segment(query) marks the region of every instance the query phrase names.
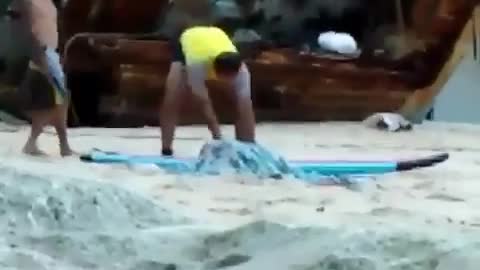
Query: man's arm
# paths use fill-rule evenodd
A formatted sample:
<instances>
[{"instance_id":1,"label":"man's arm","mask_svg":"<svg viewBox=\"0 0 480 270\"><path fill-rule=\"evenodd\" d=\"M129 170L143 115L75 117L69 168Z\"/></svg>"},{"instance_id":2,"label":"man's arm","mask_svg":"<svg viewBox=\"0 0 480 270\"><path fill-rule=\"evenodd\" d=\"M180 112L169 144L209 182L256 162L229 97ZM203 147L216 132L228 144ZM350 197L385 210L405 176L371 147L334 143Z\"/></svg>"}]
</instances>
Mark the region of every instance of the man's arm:
<instances>
[{"instance_id":1,"label":"man's arm","mask_svg":"<svg viewBox=\"0 0 480 270\"><path fill-rule=\"evenodd\" d=\"M209 96L208 90L205 84L206 74L206 70L203 65L187 65L186 67L187 71L188 83L191 88L193 94L196 99L199 103L204 114L206 118L208 127L211 132L214 139L221 139L221 134L220 127Z\"/></svg>"}]
</instances>

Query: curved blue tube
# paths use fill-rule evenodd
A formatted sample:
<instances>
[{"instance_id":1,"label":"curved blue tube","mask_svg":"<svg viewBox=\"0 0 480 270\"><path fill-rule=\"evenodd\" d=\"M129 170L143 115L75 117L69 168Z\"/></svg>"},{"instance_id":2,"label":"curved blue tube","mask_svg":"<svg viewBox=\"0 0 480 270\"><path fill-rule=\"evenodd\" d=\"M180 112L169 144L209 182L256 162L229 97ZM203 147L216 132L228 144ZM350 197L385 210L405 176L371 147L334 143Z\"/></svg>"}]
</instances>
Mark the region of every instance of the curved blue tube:
<instances>
[{"instance_id":1,"label":"curved blue tube","mask_svg":"<svg viewBox=\"0 0 480 270\"><path fill-rule=\"evenodd\" d=\"M336 163L332 162L328 162L322 163L323 162L309 163L308 164L302 163L292 164L293 168L307 174L332 175L345 175L354 174L358 175L365 174L383 174L388 173L395 172L397 168L397 162L385 161L387 162L363 162L340 162Z\"/></svg>"},{"instance_id":2,"label":"curved blue tube","mask_svg":"<svg viewBox=\"0 0 480 270\"><path fill-rule=\"evenodd\" d=\"M194 164L193 160L181 160L173 158L169 158L160 156L136 155L130 155L114 153L102 152L98 152L96 151L88 155L88 160L97 163L111 163L134 164L153 164L168 170L173 170L177 172L190 172L194 169Z\"/></svg>"}]
</instances>

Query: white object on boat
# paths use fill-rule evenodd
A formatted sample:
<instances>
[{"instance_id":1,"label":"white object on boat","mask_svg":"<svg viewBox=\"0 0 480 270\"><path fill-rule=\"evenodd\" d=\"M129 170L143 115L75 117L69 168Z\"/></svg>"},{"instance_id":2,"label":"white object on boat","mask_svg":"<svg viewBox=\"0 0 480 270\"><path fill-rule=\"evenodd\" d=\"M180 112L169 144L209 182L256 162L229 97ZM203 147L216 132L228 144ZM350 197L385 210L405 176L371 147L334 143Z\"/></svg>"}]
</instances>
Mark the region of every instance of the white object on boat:
<instances>
[{"instance_id":1,"label":"white object on boat","mask_svg":"<svg viewBox=\"0 0 480 270\"><path fill-rule=\"evenodd\" d=\"M339 33L332 31L321 33L318 37L317 41L319 46L323 49L330 51L336 52L342 54L354 54L358 52L358 48L357 43L351 35L347 33Z\"/></svg>"}]
</instances>

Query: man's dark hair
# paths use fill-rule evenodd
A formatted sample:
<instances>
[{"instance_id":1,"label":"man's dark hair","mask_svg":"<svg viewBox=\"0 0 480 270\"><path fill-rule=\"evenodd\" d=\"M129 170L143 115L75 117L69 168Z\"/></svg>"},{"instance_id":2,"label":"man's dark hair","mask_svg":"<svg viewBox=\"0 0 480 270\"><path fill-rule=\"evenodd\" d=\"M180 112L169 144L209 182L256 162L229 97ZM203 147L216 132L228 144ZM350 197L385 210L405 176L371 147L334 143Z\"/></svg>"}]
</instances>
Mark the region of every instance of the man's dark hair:
<instances>
[{"instance_id":1,"label":"man's dark hair","mask_svg":"<svg viewBox=\"0 0 480 270\"><path fill-rule=\"evenodd\" d=\"M215 72L222 74L229 73L227 74L233 73L237 73L239 70L241 66L243 60L240 54L235 52L224 52L217 56L214 61L214 66Z\"/></svg>"}]
</instances>

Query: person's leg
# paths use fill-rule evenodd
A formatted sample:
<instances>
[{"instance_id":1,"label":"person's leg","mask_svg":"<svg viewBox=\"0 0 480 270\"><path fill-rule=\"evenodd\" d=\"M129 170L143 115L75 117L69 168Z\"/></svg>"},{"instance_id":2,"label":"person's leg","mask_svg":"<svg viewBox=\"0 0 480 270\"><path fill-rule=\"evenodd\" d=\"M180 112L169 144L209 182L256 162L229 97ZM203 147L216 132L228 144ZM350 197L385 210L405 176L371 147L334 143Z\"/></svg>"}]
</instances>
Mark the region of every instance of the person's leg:
<instances>
[{"instance_id":1,"label":"person's leg","mask_svg":"<svg viewBox=\"0 0 480 270\"><path fill-rule=\"evenodd\" d=\"M235 124L235 129L236 139L240 141L249 142L255 142L255 116L252 102L250 98L237 98L236 100L237 118Z\"/></svg>"},{"instance_id":2,"label":"person's leg","mask_svg":"<svg viewBox=\"0 0 480 270\"><path fill-rule=\"evenodd\" d=\"M50 122L51 112L49 111L31 111L31 129L30 134L24 147L23 148L23 152L27 154L37 156L46 155L46 153L39 149L37 141L42 132L44 127Z\"/></svg>"},{"instance_id":3,"label":"person's leg","mask_svg":"<svg viewBox=\"0 0 480 270\"><path fill-rule=\"evenodd\" d=\"M177 61L172 63L167 77L163 102L160 109L160 122L161 128L162 150L162 154L168 156L173 155L172 147L177 120L178 110L180 105L181 97L185 93L184 72L183 64Z\"/></svg>"},{"instance_id":4,"label":"person's leg","mask_svg":"<svg viewBox=\"0 0 480 270\"><path fill-rule=\"evenodd\" d=\"M235 91L233 91L237 114L235 126L236 139L240 141L251 142L255 142L255 125L256 127L255 119L255 115L253 107L253 103L251 97L251 83L250 74L246 66L243 65L234 83L234 87Z\"/></svg>"},{"instance_id":5,"label":"person's leg","mask_svg":"<svg viewBox=\"0 0 480 270\"><path fill-rule=\"evenodd\" d=\"M24 79L19 87L18 93L18 97L23 108L31 118L31 128L29 136L23 148L23 152L30 155L45 155L45 153L39 149L37 141L45 126L50 122L51 110L48 103L50 99L44 94L49 92L48 88L49 84L45 84L44 75L37 70L29 66L25 74Z\"/></svg>"},{"instance_id":6,"label":"person's leg","mask_svg":"<svg viewBox=\"0 0 480 270\"><path fill-rule=\"evenodd\" d=\"M172 146L177 122L178 110L180 105L181 97L185 92L185 73L184 69L185 61L185 56L180 41L181 31L178 31L170 41L170 48L173 54L172 61L166 80L163 102L160 109L160 121L162 145L162 155L170 156L173 155Z\"/></svg>"},{"instance_id":7,"label":"person's leg","mask_svg":"<svg viewBox=\"0 0 480 270\"><path fill-rule=\"evenodd\" d=\"M56 106L54 110L52 120L52 124L56 130L59 142L60 152L61 156L69 156L73 154L73 152L69 144L68 139L68 129L67 125L68 115L68 101L64 102L66 103Z\"/></svg>"},{"instance_id":8,"label":"person's leg","mask_svg":"<svg viewBox=\"0 0 480 270\"><path fill-rule=\"evenodd\" d=\"M68 101L69 97L58 91L55 86L51 84L44 74L37 69L35 65L31 63L20 89L25 97L29 101L25 105L27 110L31 112L31 133L23 150L26 154L39 155L44 153L38 149L37 143L38 138L46 125L53 125L57 132L60 143L60 151L63 156L71 154L71 150L68 144L67 135L67 126Z\"/></svg>"},{"instance_id":9,"label":"person's leg","mask_svg":"<svg viewBox=\"0 0 480 270\"><path fill-rule=\"evenodd\" d=\"M60 56L55 50L48 48L46 52L48 63L48 71L53 79L50 89L50 102L52 109L51 125L55 128L59 142L60 152L61 156L69 156L73 154L68 142L67 133L68 108L70 100L70 93L66 86L65 76L60 61Z\"/></svg>"}]
</instances>

